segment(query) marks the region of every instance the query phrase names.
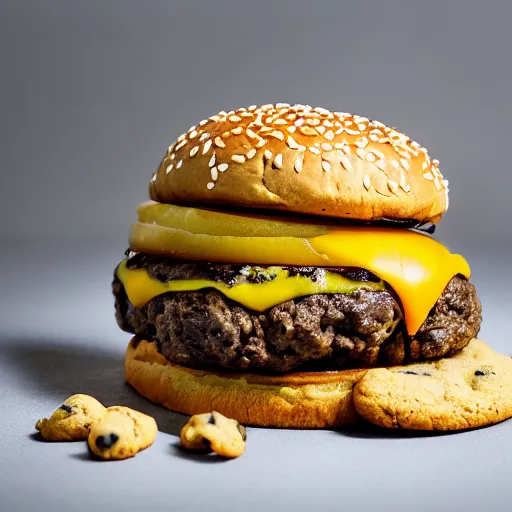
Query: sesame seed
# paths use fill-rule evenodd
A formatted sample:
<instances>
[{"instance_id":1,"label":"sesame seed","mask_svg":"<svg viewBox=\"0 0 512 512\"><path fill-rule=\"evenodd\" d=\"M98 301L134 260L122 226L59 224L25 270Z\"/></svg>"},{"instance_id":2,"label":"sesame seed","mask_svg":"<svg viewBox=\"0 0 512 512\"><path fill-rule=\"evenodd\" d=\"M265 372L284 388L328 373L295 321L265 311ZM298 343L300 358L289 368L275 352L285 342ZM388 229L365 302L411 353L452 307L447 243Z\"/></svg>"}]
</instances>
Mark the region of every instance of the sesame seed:
<instances>
[{"instance_id":1,"label":"sesame seed","mask_svg":"<svg viewBox=\"0 0 512 512\"><path fill-rule=\"evenodd\" d=\"M346 134L347 133L351 135L359 135L360 133L360 131L350 129L345 127Z\"/></svg>"},{"instance_id":2,"label":"sesame seed","mask_svg":"<svg viewBox=\"0 0 512 512\"><path fill-rule=\"evenodd\" d=\"M183 140L176 146L175 151L179 151L181 148L185 146L187 142L186 140Z\"/></svg>"},{"instance_id":3,"label":"sesame seed","mask_svg":"<svg viewBox=\"0 0 512 512\"><path fill-rule=\"evenodd\" d=\"M268 124L272 124L273 122L273 117L268 117L265 119L265 123Z\"/></svg>"},{"instance_id":4,"label":"sesame seed","mask_svg":"<svg viewBox=\"0 0 512 512\"><path fill-rule=\"evenodd\" d=\"M317 135L316 131L312 128L308 126L301 126L299 129L302 134L308 136L315 136Z\"/></svg>"},{"instance_id":5,"label":"sesame seed","mask_svg":"<svg viewBox=\"0 0 512 512\"><path fill-rule=\"evenodd\" d=\"M244 163L245 161L245 155L235 154L231 156L231 160L234 162L239 163Z\"/></svg>"},{"instance_id":6,"label":"sesame seed","mask_svg":"<svg viewBox=\"0 0 512 512\"><path fill-rule=\"evenodd\" d=\"M181 168L182 164L183 164L183 160L181 160L176 164L176 168L178 169Z\"/></svg>"},{"instance_id":7,"label":"sesame seed","mask_svg":"<svg viewBox=\"0 0 512 512\"><path fill-rule=\"evenodd\" d=\"M424 161L422 164L422 170L426 170L428 167L429 166L428 161Z\"/></svg>"},{"instance_id":8,"label":"sesame seed","mask_svg":"<svg viewBox=\"0 0 512 512\"><path fill-rule=\"evenodd\" d=\"M256 154L257 150L253 148L254 149L252 149L246 153L247 160L253 158Z\"/></svg>"},{"instance_id":9,"label":"sesame seed","mask_svg":"<svg viewBox=\"0 0 512 512\"><path fill-rule=\"evenodd\" d=\"M327 115L330 113L329 110L326 109L321 107L318 107L314 108L314 111L318 113L318 114Z\"/></svg>"},{"instance_id":10,"label":"sesame seed","mask_svg":"<svg viewBox=\"0 0 512 512\"><path fill-rule=\"evenodd\" d=\"M322 161L322 168L324 171L325 172L329 172L331 170L331 166L330 162L323 160Z\"/></svg>"},{"instance_id":11,"label":"sesame seed","mask_svg":"<svg viewBox=\"0 0 512 512\"><path fill-rule=\"evenodd\" d=\"M437 191L441 190L441 184L439 180L440 179L435 179L434 182Z\"/></svg>"},{"instance_id":12,"label":"sesame seed","mask_svg":"<svg viewBox=\"0 0 512 512\"><path fill-rule=\"evenodd\" d=\"M284 135L281 131L275 130L268 135L276 138L282 141L284 140Z\"/></svg>"},{"instance_id":13,"label":"sesame seed","mask_svg":"<svg viewBox=\"0 0 512 512\"><path fill-rule=\"evenodd\" d=\"M214 141L215 145L220 148L225 148L226 146L222 139L218 136L217 136Z\"/></svg>"},{"instance_id":14,"label":"sesame seed","mask_svg":"<svg viewBox=\"0 0 512 512\"><path fill-rule=\"evenodd\" d=\"M212 141L210 138L204 145L202 153L203 155L207 153L211 147L212 145Z\"/></svg>"},{"instance_id":15,"label":"sesame seed","mask_svg":"<svg viewBox=\"0 0 512 512\"><path fill-rule=\"evenodd\" d=\"M170 159L173 160L177 157L176 156L173 152L170 156Z\"/></svg>"},{"instance_id":16,"label":"sesame seed","mask_svg":"<svg viewBox=\"0 0 512 512\"><path fill-rule=\"evenodd\" d=\"M212 167L210 170L212 180L216 181L218 178L218 172L216 167Z\"/></svg>"},{"instance_id":17,"label":"sesame seed","mask_svg":"<svg viewBox=\"0 0 512 512\"><path fill-rule=\"evenodd\" d=\"M431 172L426 172L428 173L423 174L423 177L428 180L434 180L434 177Z\"/></svg>"},{"instance_id":18,"label":"sesame seed","mask_svg":"<svg viewBox=\"0 0 512 512\"><path fill-rule=\"evenodd\" d=\"M273 156L272 152L269 150L265 150L264 154L264 158L268 161L268 160L272 160Z\"/></svg>"},{"instance_id":19,"label":"sesame seed","mask_svg":"<svg viewBox=\"0 0 512 512\"><path fill-rule=\"evenodd\" d=\"M366 173L363 178L363 184L366 190L369 190L371 186L371 182L370 178Z\"/></svg>"},{"instance_id":20,"label":"sesame seed","mask_svg":"<svg viewBox=\"0 0 512 512\"><path fill-rule=\"evenodd\" d=\"M260 133L266 133L274 131L272 127L264 126L260 129Z\"/></svg>"},{"instance_id":21,"label":"sesame seed","mask_svg":"<svg viewBox=\"0 0 512 512\"><path fill-rule=\"evenodd\" d=\"M249 106L247 110L249 111L253 111L257 109L257 106L256 105L253 105Z\"/></svg>"},{"instance_id":22,"label":"sesame seed","mask_svg":"<svg viewBox=\"0 0 512 512\"><path fill-rule=\"evenodd\" d=\"M240 115L242 118L250 118L254 117L252 113L250 112L244 112L240 113Z\"/></svg>"},{"instance_id":23,"label":"sesame seed","mask_svg":"<svg viewBox=\"0 0 512 512\"><path fill-rule=\"evenodd\" d=\"M359 130L364 131L366 130L366 125L364 124L359 124L357 125L359 129Z\"/></svg>"},{"instance_id":24,"label":"sesame seed","mask_svg":"<svg viewBox=\"0 0 512 512\"><path fill-rule=\"evenodd\" d=\"M294 121L297 117L297 114L292 112L293 113L291 113L287 115L286 114L286 119L290 121Z\"/></svg>"},{"instance_id":25,"label":"sesame seed","mask_svg":"<svg viewBox=\"0 0 512 512\"><path fill-rule=\"evenodd\" d=\"M320 124L320 121L318 119L310 118L306 120L306 123L311 126L315 126Z\"/></svg>"},{"instance_id":26,"label":"sesame seed","mask_svg":"<svg viewBox=\"0 0 512 512\"><path fill-rule=\"evenodd\" d=\"M368 144L368 138L364 136L355 141L355 145L359 148L365 148Z\"/></svg>"},{"instance_id":27,"label":"sesame seed","mask_svg":"<svg viewBox=\"0 0 512 512\"><path fill-rule=\"evenodd\" d=\"M257 141L256 147L259 148L263 147L266 143L266 140L262 138L259 138L258 143Z\"/></svg>"},{"instance_id":28,"label":"sesame seed","mask_svg":"<svg viewBox=\"0 0 512 512\"><path fill-rule=\"evenodd\" d=\"M332 128L334 126L332 122L327 119L323 121L323 126L330 128Z\"/></svg>"},{"instance_id":29,"label":"sesame seed","mask_svg":"<svg viewBox=\"0 0 512 512\"><path fill-rule=\"evenodd\" d=\"M398 170L400 167L399 163L395 160L393 160L391 161L391 165L394 169Z\"/></svg>"},{"instance_id":30,"label":"sesame seed","mask_svg":"<svg viewBox=\"0 0 512 512\"><path fill-rule=\"evenodd\" d=\"M274 121L274 124L277 125L286 125L289 123L284 119L278 119Z\"/></svg>"},{"instance_id":31,"label":"sesame seed","mask_svg":"<svg viewBox=\"0 0 512 512\"><path fill-rule=\"evenodd\" d=\"M247 128L246 131L247 136L252 139L257 137L257 134L249 128Z\"/></svg>"},{"instance_id":32,"label":"sesame seed","mask_svg":"<svg viewBox=\"0 0 512 512\"><path fill-rule=\"evenodd\" d=\"M215 166L216 160L216 156L215 152L214 152L209 161L208 166L211 167Z\"/></svg>"},{"instance_id":33,"label":"sesame seed","mask_svg":"<svg viewBox=\"0 0 512 512\"><path fill-rule=\"evenodd\" d=\"M439 160L435 159L432 159L432 165L437 166L439 165Z\"/></svg>"},{"instance_id":34,"label":"sesame seed","mask_svg":"<svg viewBox=\"0 0 512 512\"><path fill-rule=\"evenodd\" d=\"M209 182L207 185L207 189L210 190L214 188L215 184L213 182Z\"/></svg>"},{"instance_id":35,"label":"sesame seed","mask_svg":"<svg viewBox=\"0 0 512 512\"><path fill-rule=\"evenodd\" d=\"M411 191L411 188L409 184L407 184L401 188L407 193Z\"/></svg>"},{"instance_id":36,"label":"sesame seed","mask_svg":"<svg viewBox=\"0 0 512 512\"><path fill-rule=\"evenodd\" d=\"M202 142L209 138L210 134L207 132L203 132L205 133L202 133L199 139L200 142Z\"/></svg>"},{"instance_id":37,"label":"sesame seed","mask_svg":"<svg viewBox=\"0 0 512 512\"><path fill-rule=\"evenodd\" d=\"M396 195L396 194L398 190L398 184L393 180L389 179L387 183L388 185L389 190L394 194Z\"/></svg>"},{"instance_id":38,"label":"sesame seed","mask_svg":"<svg viewBox=\"0 0 512 512\"><path fill-rule=\"evenodd\" d=\"M226 163L222 163L217 166L218 171L221 172L225 172L228 168L228 164Z\"/></svg>"},{"instance_id":39,"label":"sesame seed","mask_svg":"<svg viewBox=\"0 0 512 512\"><path fill-rule=\"evenodd\" d=\"M154 173L151 180L153 182L155 182L157 178L157 174L155 173Z\"/></svg>"},{"instance_id":40,"label":"sesame seed","mask_svg":"<svg viewBox=\"0 0 512 512\"><path fill-rule=\"evenodd\" d=\"M177 142L181 142L185 141L186 137L186 134L182 134L178 137Z\"/></svg>"},{"instance_id":41,"label":"sesame seed","mask_svg":"<svg viewBox=\"0 0 512 512\"><path fill-rule=\"evenodd\" d=\"M274 164L276 168L281 169L283 164L283 155L281 154L277 154L274 160Z\"/></svg>"},{"instance_id":42,"label":"sesame seed","mask_svg":"<svg viewBox=\"0 0 512 512\"><path fill-rule=\"evenodd\" d=\"M236 135L240 135L243 131L243 127L239 126L237 127L232 129L231 132L232 134Z\"/></svg>"},{"instance_id":43,"label":"sesame seed","mask_svg":"<svg viewBox=\"0 0 512 512\"><path fill-rule=\"evenodd\" d=\"M292 149L298 149L299 147L299 146L295 140L290 136L288 136L286 142L287 145Z\"/></svg>"},{"instance_id":44,"label":"sesame seed","mask_svg":"<svg viewBox=\"0 0 512 512\"><path fill-rule=\"evenodd\" d=\"M345 120L344 123L345 126L350 126L354 123L350 120Z\"/></svg>"},{"instance_id":45,"label":"sesame seed","mask_svg":"<svg viewBox=\"0 0 512 512\"><path fill-rule=\"evenodd\" d=\"M171 165L167 166L166 170L166 174L168 174L173 170L174 166L173 164L169 164Z\"/></svg>"},{"instance_id":46,"label":"sesame seed","mask_svg":"<svg viewBox=\"0 0 512 512\"><path fill-rule=\"evenodd\" d=\"M375 134L370 133L369 138L371 141L375 142L379 141L379 136Z\"/></svg>"},{"instance_id":47,"label":"sesame seed","mask_svg":"<svg viewBox=\"0 0 512 512\"><path fill-rule=\"evenodd\" d=\"M294 168L297 173L301 172L303 167L303 156L302 154L298 156L297 157L294 164Z\"/></svg>"},{"instance_id":48,"label":"sesame seed","mask_svg":"<svg viewBox=\"0 0 512 512\"><path fill-rule=\"evenodd\" d=\"M332 151L333 147L330 143L322 143L321 146L322 149L326 151Z\"/></svg>"},{"instance_id":49,"label":"sesame seed","mask_svg":"<svg viewBox=\"0 0 512 512\"><path fill-rule=\"evenodd\" d=\"M275 107L278 108L286 108L290 107L290 104L286 103L276 103Z\"/></svg>"},{"instance_id":50,"label":"sesame seed","mask_svg":"<svg viewBox=\"0 0 512 512\"><path fill-rule=\"evenodd\" d=\"M353 168L350 160L347 156L342 153L338 154L340 161L343 166L347 171L351 171Z\"/></svg>"},{"instance_id":51,"label":"sesame seed","mask_svg":"<svg viewBox=\"0 0 512 512\"><path fill-rule=\"evenodd\" d=\"M375 164L381 171L386 171L387 169L387 165L385 160L384 159L380 159L376 161Z\"/></svg>"},{"instance_id":52,"label":"sesame seed","mask_svg":"<svg viewBox=\"0 0 512 512\"><path fill-rule=\"evenodd\" d=\"M201 127L207 124L209 122L207 121L209 120L205 119L201 121L200 120L199 126L201 126Z\"/></svg>"},{"instance_id":53,"label":"sesame seed","mask_svg":"<svg viewBox=\"0 0 512 512\"><path fill-rule=\"evenodd\" d=\"M344 129L343 127L339 127L336 131L335 134L338 135L343 133Z\"/></svg>"},{"instance_id":54,"label":"sesame seed","mask_svg":"<svg viewBox=\"0 0 512 512\"><path fill-rule=\"evenodd\" d=\"M192 130L189 134L189 139L194 139L198 134L197 130L193 129L195 130Z\"/></svg>"},{"instance_id":55,"label":"sesame seed","mask_svg":"<svg viewBox=\"0 0 512 512\"><path fill-rule=\"evenodd\" d=\"M301 118L296 119L294 123L295 126L300 127L304 124L305 120L303 117L299 117Z\"/></svg>"},{"instance_id":56,"label":"sesame seed","mask_svg":"<svg viewBox=\"0 0 512 512\"><path fill-rule=\"evenodd\" d=\"M189 157L193 157L198 153L199 149L199 146L197 146L193 147L190 151L189 155L191 156Z\"/></svg>"},{"instance_id":57,"label":"sesame seed","mask_svg":"<svg viewBox=\"0 0 512 512\"><path fill-rule=\"evenodd\" d=\"M324 135L324 137L328 140L333 140L335 135L333 131L332 130L328 130Z\"/></svg>"},{"instance_id":58,"label":"sesame seed","mask_svg":"<svg viewBox=\"0 0 512 512\"><path fill-rule=\"evenodd\" d=\"M368 152L366 155L366 161L371 162L375 162L376 158L376 157L372 152Z\"/></svg>"},{"instance_id":59,"label":"sesame seed","mask_svg":"<svg viewBox=\"0 0 512 512\"><path fill-rule=\"evenodd\" d=\"M226 138L230 137L231 133L230 131L226 131L222 133L221 132L221 136L222 138Z\"/></svg>"},{"instance_id":60,"label":"sesame seed","mask_svg":"<svg viewBox=\"0 0 512 512\"><path fill-rule=\"evenodd\" d=\"M310 150L309 151L313 153L313 154L320 155L321 153L321 152L318 148L311 146L307 148Z\"/></svg>"},{"instance_id":61,"label":"sesame seed","mask_svg":"<svg viewBox=\"0 0 512 512\"><path fill-rule=\"evenodd\" d=\"M325 133L326 129L324 126L317 126L316 129L317 132L322 135L323 134Z\"/></svg>"},{"instance_id":62,"label":"sesame seed","mask_svg":"<svg viewBox=\"0 0 512 512\"><path fill-rule=\"evenodd\" d=\"M365 153L363 149L359 148L356 151L357 156L363 160L365 160Z\"/></svg>"},{"instance_id":63,"label":"sesame seed","mask_svg":"<svg viewBox=\"0 0 512 512\"><path fill-rule=\"evenodd\" d=\"M407 170L410 168L408 160L401 158L400 160L400 164Z\"/></svg>"},{"instance_id":64,"label":"sesame seed","mask_svg":"<svg viewBox=\"0 0 512 512\"><path fill-rule=\"evenodd\" d=\"M287 131L291 133L294 133L296 130L296 126L292 125L291 125L287 127Z\"/></svg>"},{"instance_id":65,"label":"sesame seed","mask_svg":"<svg viewBox=\"0 0 512 512\"><path fill-rule=\"evenodd\" d=\"M237 115L232 115L228 118L230 122L234 122L232 123L240 122L243 120Z\"/></svg>"},{"instance_id":66,"label":"sesame seed","mask_svg":"<svg viewBox=\"0 0 512 512\"><path fill-rule=\"evenodd\" d=\"M221 118L217 115L215 115L210 117L209 116L208 120L214 122L219 122Z\"/></svg>"}]
</instances>

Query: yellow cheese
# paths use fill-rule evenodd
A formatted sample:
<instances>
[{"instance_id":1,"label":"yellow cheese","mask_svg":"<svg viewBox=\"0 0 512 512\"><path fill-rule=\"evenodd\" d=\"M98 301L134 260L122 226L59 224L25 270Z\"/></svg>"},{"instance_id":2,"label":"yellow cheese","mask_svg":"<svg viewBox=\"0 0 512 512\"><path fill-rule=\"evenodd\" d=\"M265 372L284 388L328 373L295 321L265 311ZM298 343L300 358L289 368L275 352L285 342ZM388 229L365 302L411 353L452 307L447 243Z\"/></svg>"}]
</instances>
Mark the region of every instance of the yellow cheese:
<instances>
[{"instance_id":1,"label":"yellow cheese","mask_svg":"<svg viewBox=\"0 0 512 512\"><path fill-rule=\"evenodd\" d=\"M462 256L450 253L446 247L426 235L402 229L359 227L330 228L326 234L309 237L285 236L222 236L191 232L167 226L159 226L156 219L151 223L137 222L131 227L130 246L132 250L179 259L266 265L338 266L363 268L372 272L394 289L401 301L409 334L415 334L450 280L457 274L470 278L470 267Z\"/></svg>"},{"instance_id":2,"label":"yellow cheese","mask_svg":"<svg viewBox=\"0 0 512 512\"><path fill-rule=\"evenodd\" d=\"M222 282L203 279L174 280L162 282L152 276L144 269L128 269L126 259L120 263L117 269L117 276L124 286L129 300L135 307L140 308L156 296L169 292L190 291L213 288L219 291L229 298L253 310L261 312L283 302L299 297L321 293L349 293L361 288L372 290L384 290L384 282L370 282L354 281L335 273L325 272L325 280L314 281L309 278L299 275L290 277L285 269L273 267L268 268L269 273L274 273L277 277L270 281L259 283L238 283L230 286Z\"/></svg>"}]
</instances>

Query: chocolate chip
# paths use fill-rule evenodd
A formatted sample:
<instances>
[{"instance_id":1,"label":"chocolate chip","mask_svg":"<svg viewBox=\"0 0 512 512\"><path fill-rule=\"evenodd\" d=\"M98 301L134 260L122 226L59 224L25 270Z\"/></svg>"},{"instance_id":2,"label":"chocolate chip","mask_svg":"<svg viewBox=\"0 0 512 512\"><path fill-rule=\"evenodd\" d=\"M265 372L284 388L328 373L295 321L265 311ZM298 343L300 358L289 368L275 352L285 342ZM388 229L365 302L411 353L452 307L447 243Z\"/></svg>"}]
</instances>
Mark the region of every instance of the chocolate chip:
<instances>
[{"instance_id":1,"label":"chocolate chip","mask_svg":"<svg viewBox=\"0 0 512 512\"><path fill-rule=\"evenodd\" d=\"M484 376L490 374L496 375L494 374L496 373L488 370L478 370L474 372L475 377L476 376Z\"/></svg>"},{"instance_id":2,"label":"chocolate chip","mask_svg":"<svg viewBox=\"0 0 512 512\"><path fill-rule=\"evenodd\" d=\"M405 370L400 372L401 373L409 375L427 376L431 376L431 374L429 372Z\"/></svg>"},{"instance_id":3,"label":"chocolate chip","mask_svg":"<svg viewBox=\"0 0 512 512\"><path fill-rule=\"evenodd\" d=\"M64 404L62 404L59 408L67 412L68 414L72 414L73 412L73 408L71 406Z\"/></svg>"},{"instance_id":4,"label":"chocolate chip","mask_svg":"<svg viewBox=\"0 0 512 512\"><path fill-rule=\"evenodd\" d=\"M244 441L247 439L246 428L238 423L237 424L237 428L241 435Z\"/></svg>"},{"instance_id":5,"label":"chocolate chip","mask_svg":"<svg viewBox=\"0 0 512 512\"><path fill-rule=\"evenodd\" d=\"M109 449L111 447L118 441L119 437L119 436L113 433L106 435L97 437L95 443L98 449L103 450Z\"/></svg>"}]
</instances>

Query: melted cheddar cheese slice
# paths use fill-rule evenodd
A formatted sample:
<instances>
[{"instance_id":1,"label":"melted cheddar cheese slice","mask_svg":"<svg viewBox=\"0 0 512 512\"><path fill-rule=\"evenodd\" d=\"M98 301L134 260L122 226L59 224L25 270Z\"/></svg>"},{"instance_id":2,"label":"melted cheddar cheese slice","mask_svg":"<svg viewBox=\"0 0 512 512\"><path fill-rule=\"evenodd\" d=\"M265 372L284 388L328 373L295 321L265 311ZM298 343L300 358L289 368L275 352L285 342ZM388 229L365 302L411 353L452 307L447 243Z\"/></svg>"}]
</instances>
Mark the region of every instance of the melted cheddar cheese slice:
<instances>
[{"instance_id":1,"label":"melted cheddar cheese slice","mask_svg":"<svg viewBox=\"0 0 512 512\"><path fill-rule=\"evenodd\" d=\"M276 305L298 297L321 293L350 293L361 288L369 290L385 290L384 282L373 282L355 281L338 274L326 272L325 279L314 281L310 278L298 275L290 277L287 271L278 267L271 267L267 270L276 275L275 279L259 283L251 283L247 282L231 285L218 281L202 279L173 280L165 282L160 281L151 276L145 269L127 269L127 258L119 264L116 274L125 288L128 297L134 306L140 308L156 296L169 292L190 291L213 288L219 291L229 298L255 311L262 312Z\"/></svg>"},{"instance_id":2,"label":"melted cheddar cheese slice","mask_svg":"<svg viewBox=\"0 0 512 512\"><path fill-rule=\"evenodd\" d=\"M370 271L392 287L401 301L408 333L415 334L450 280L458 274L470 278L470 267L462 256L455 254L429 236L403 229L360 227L340 227L333 225L309 225L298 228L298 223L279 221L266 221L246 215L235 216L209 211L152 203L139 207L139 221L133 224L130 237L130 248L135 251L177 259L261 265L335 266L364 268ZM258 311L262 306L269 307L279 304L285 296L289 298L321 292L304 284L297 288L294 280L283 280L277 288L256 284L243 290L218 290L249 308ZM160 288L156 287L144 277L126 274L124 284L131 290L147 288L145 292L131 292L149 299L159 293ZM201 289L206 283L189 282L180 284L181 290ZM340 291L333 285L323 293ZM250 236L240 236L241 230ZM224 226L225 236L219 226Z\"/></svg>"}]
</instances>

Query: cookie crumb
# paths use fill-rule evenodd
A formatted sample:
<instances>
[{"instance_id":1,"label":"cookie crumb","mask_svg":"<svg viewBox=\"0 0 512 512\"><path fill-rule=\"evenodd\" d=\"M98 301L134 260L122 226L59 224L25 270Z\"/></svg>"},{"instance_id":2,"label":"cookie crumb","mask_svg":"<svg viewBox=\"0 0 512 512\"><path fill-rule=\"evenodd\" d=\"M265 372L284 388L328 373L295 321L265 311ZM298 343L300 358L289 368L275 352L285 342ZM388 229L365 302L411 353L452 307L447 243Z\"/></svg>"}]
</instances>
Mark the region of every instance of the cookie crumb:
<instances>
[{"instance_id":1,"label":"cookie crumb","mask_svg":"<svg viewBox=\"0 0 512 512\"><path fill-rule=\"evenodd\" d=\"M147 448L152 445L156 438L158 430L156 422L152 417L127 407L119 406L108 407L104 416L96 421L91 426L88 441L89 448L98 457L105 460L120 460L135 456L138 452Z\"/></svg>"},{"instance_id":2,"label":"cookie crumb","mask_svg":"<svg viewBox=\"0 0 512 512\"><path fill-rule=\"evenodd\" d=\"M245 443L247 436L245 427L233 419L228 418L217 412L213 411L212 413L193 415L182 429L180 437L181 443L184 448L189 450L203 452L214 452L221 456L228 458L236 458L242 455L245 451Z\"/></svg>"},{"instance_id":3,"label":"cookie crumb","mask_svg":"<svg viewBox=\"0 0 512 512\"><path fill-rule=\"evenodd\" d=\"M91 423L102 417L106 413L106 408L97 400L91 396L83 394L76 394L67 398L52 414L49 418L43 418L38 420L35 427L40 433L43 438L48 441L77 441L87 439Z\"/></svg>"}]
</instances>

